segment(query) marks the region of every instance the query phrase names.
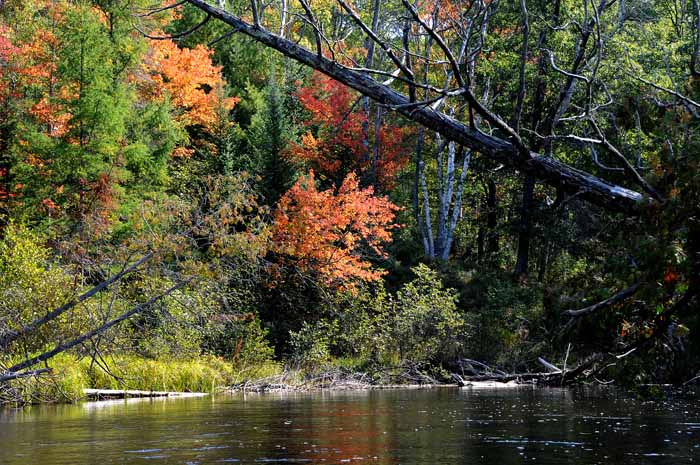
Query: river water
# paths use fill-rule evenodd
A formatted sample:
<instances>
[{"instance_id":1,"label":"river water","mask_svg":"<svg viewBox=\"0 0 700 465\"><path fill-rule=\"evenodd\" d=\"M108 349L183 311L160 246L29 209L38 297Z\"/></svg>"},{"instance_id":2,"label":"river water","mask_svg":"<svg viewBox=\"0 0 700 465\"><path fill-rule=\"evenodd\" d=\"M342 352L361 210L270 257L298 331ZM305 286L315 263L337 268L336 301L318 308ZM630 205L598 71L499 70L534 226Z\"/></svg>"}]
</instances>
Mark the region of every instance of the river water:
<instances>
[{"instance_id":1,"label":"river water","mask_svg":"<svg viewBox=\"0 0 700 465\"><path fill-rule=\"evenodd\" d=\"M608 391L586 392L524 388L501 390L441 388L429 390L412 390L232 395L182 399L137 399L0 410L0 465L53 465L281 463L458 464L676 464L700 462L700 403L694 400L643 402Z\"/></svg>"}]
</instances>

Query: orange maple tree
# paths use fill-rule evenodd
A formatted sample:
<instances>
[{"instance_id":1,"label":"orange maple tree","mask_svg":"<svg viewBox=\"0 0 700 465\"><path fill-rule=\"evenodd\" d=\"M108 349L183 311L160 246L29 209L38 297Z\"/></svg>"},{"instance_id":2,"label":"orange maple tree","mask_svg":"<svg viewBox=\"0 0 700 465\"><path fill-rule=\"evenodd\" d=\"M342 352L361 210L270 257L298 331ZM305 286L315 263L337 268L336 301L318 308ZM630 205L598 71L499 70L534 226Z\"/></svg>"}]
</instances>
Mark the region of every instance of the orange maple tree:
<instances>
[{"instance_id":1,"label":"orange maple tree","mask_svg":"<svg viewBox=\"0 0 700 465\"><path fill-rule=\"evenodd\" d=\"M364 145L361 137L363 122L373 128L375 124L369 124L366 114L362 110L358 96L346 86L320 73L316 72L305 86L298 89L297 96L301 104L309 113L310 117L305 123L308 129L301 139L300 143L292 144L287 152L290 157L307 163L321 175L329 177L339 177L350 171L365 173L372 167L372 156ZM376 162L376 172L377 184L383 188L391 188L398 171L405 166L408 160L408 148L407 139L411 132L410 128L392 125L383 120L378 134L372 134L379 146L379 156Z\"/></svg>"},{"instance_id":2,"label":"orange maple tree","mask_svg":"<svg viewBox=\"0 0 700 465\"><path fill-rule=\"evenodd\" d=\"M211 129L218 121L218 110L222 107L230 111L239 99L224 97L224 81L221 74L221 67L212 63L213 51L202 45L198 45L193 49L181 48L171 40L152 40L143 66L146 76L141 83L141 92L144 97L154 99L163 99L167 93L173 106L181 112L175 118L184 126L198 125Z\"/></svg>"},{"instance_id":3,"label":"orange maple tree","mask_svg":"<svg viewBox=\"0 0 700 465\"><path fill-rule=\"evenodd\" d=\"M386 258L384 247L391 239L393 230L399 226L394 223L395 215L399 208L386 198L374 196L373 187L361 188L356 175L350 172L336 193L332 190L319 191L316 186L314 171L301 178L280 200L275 216L273 231L275 251L300 270L317 274L326 286L352 291L360 281L370 282L379 280L384 272L375 268L367 259L369 255Z\"/></svg>"}]
</instances>

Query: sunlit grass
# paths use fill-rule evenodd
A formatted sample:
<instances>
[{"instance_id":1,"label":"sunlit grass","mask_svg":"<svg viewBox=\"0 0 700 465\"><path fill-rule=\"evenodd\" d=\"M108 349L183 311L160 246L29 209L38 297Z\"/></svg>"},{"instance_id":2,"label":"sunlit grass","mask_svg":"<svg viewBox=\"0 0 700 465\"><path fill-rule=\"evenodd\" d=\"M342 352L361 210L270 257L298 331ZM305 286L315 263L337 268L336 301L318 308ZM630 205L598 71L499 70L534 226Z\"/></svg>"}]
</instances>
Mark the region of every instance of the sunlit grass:
<instances>
[{"instance_id":1,"label":"sunlit grass","mask_svg":"<svg viewBox=\"0 0 700 465\"><path fill-rule=\"evenodd\" d=\"M270 361L257 366L247 367L238 367L221 358L210 356L203 356L193 360L156 360L146 359L132 355L109 355L94 361L87 357L79 358L75 355L61 354L51 360L49 365L53 370L52 374L16 380L10 383L5 398L11 397L22 403L53 402L74 402L84 397L83 390L88 388L97 389L137 390L183 392L214 392L220 388L234 384L246 379L256 379L281 373L281 364Z\"/></svg>"}]
</instances>

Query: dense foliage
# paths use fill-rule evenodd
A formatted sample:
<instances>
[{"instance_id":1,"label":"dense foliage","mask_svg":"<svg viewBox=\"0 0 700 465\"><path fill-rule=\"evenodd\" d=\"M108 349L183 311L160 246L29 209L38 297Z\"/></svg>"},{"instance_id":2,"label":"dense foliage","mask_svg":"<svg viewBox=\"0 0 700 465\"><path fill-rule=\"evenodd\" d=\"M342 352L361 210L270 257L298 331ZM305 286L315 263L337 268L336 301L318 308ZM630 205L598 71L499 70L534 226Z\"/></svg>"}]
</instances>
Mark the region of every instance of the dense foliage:
<instances>
[{"instance_id":1,"label":"dense foliage","mask_svg":"<svg viewBox=\"0 0 700 465\"><path fill-rule=\"evenodd\" d=\"M111 328L73 345L61 366L86 357L109 373L109 358L183 360L215 356L249 376L276 359L312 371L341 359L357 368L415 363L449 370L465 357L513 371L537 370L537 357L573 364L591 354L635 352L599 375L631 384L654 381L684 382L700 370L698 295L700 288L700 138L697 131L700 112L700 12L696 0L574 2L570 0L517 2L442 0L421 2L413 26L401 2L313 2L308 12L303 3L271 2L259 26L296 42L343 66L378 75L383 85L414 98L411 108L373 101L343 84L238 35L218 20L201 22L204 14L192 4L160 9L142 0L7 0L0 3L0 369L70 342L158 296L155 300ZM419 106L431 108L481 131L645 194L636 211L606 210L586 201L586 194L555 187L430 130L410 117ZM27 327L143 258L138 268L29 331ZM464 87L502 121L477 110L458 88L459 70L470 80ZM228 8L250 22L257 15L246 4ZM444 49L464 42L454 70ZM445 42L422 32L430 23ZM591 306L621 293L621 297L591 311Z\"/></svg>"}]
</instances>

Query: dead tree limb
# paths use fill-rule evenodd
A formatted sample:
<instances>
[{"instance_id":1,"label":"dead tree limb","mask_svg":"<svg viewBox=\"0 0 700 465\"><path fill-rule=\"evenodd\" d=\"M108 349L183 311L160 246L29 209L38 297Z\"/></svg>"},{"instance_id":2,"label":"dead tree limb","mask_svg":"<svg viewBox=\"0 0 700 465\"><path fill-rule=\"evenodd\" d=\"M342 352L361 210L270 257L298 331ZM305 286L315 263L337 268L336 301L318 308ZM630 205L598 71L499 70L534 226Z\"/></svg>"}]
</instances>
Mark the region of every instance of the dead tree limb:
<instances>
[{"instance_id":1,"label":"dead tree limb","mask_svg":"<svg viewBox=\"0 0 700 465\"><path fill-rule=\"evenodd\" d=\"M29 324L15 331L9 331L0 335L0 347L5 348L14 341L26 335L30 334L46 323L57 318L67 311L84 301L105 289L124 276L134 271L153 256L153 252L149 252L136 262L91 289L83 294L48 313L44 316L36 319Z\"/></svg>"},{"instance_id":2,"label":"dead tree limb","mask_svg":"<svg viewBox=\"0 0 700 465\"><path fill-rule=\"evenodd\" d=\"M211 17L212 16L207 16L206 18L189 29L185 31L175 34L171 35L159 36L151 35L142 30L138 27L134 26L140 34L152 40L173 40L182 38L187 36L193 33L202 27L207 24Z\"/></svg>"},{"instance_id":3,"label":"dead tree limb","mask_svg":"<svg viewBox=\"0 0 700 465\"><path fill-rule=\"evenodd\" d=\"M42 375L42 374L51 373L53 369L49 368L41 368L43 369L32 370L20 372L10 372L0 375L0 383L2 383L13 380L23 378Z\"/></svg>"},{"instance_id":4,"label":"dead tree limb","mask_svg":"<svg viewBox=\"0 0 700 465\"><path fill-rule=\"evenodd\" d=\"M526 383L529 382L534 382L541 385L554 385L558 386L574 384L588 378L599 371L597 368L600 362L614 356L610 354L596 353L582 361L577 365L570 369L548 372L503 374L499 373L487 373L470 376L459 377L467 386L469 382L488 381L492 381L505 383L513 381Z\"/></svg>"},{"instance_id":5,"label":"dead tree limb","mask_svg":"<svg viewBox=\"0 0 700 465\"><path fill-rule=\"evenodd\" d=\"M80 336L70 341L65 342L58 345L53 349L31 358L25 360L9 368L7 372L17 372L50 359L58 354L74 347L97 335L101 334L119 323L144 310L152 305L156 302L188 284L193 279L189 279L176 284L160 294L134 307L116 318L109 321L99 327Z\"/></svg>"},{"instance_id":6,"label":"dead tree limb","mask_svg":"<svg viewBox=\"0 0 700 465\"><path fill-rule=\"evenodd\" d=\"M685 103L693 107L700 109L700 103L697 102L671 89L661 86L650 81L642 78L641 77L631 73L627 73L630 77L663 92L667 93L675 97Z\"/></svg>"},{"instance_id":7,"label":"dead tree limb","mask_svg":"<svg viewBox=\"0 0 700 465\"><path fill-rule=\"evenodd\" d=\"M630 297L635 294L641 283L637 283L615 294L607 299L587 307L577 310L566 310L563 314L574 318L589 314L620 302Z\"/></svg>"}]
</instances>

